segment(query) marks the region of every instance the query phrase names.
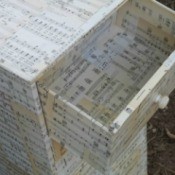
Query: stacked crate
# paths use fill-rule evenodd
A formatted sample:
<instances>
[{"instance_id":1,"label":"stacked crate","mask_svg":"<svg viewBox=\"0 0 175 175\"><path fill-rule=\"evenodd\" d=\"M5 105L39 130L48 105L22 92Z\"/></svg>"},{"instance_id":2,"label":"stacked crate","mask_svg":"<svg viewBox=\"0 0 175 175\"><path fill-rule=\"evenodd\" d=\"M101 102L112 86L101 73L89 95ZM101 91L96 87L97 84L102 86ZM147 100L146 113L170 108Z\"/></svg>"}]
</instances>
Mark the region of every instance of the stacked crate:
<instances>
[{"instance_id":1,"label":"stacked crate","mask_svg":"<svg viewBox=\"0 0 175 175\"><path fill-rule=\"evenodd\" d=\"M175 20L175 14L155 1L123 0L45 0L0 0L0 22L1 26L0 33L0 175L135 175L147 175L147 167L146 123L158 108L164 108L169 100L167 96L175 86L173 79L175 58L174 53L169 57L175 48L175 34L174 30ZM161 15L163 9L165 17ZM167 84L167 90L164 89Z\"/></svg>"}]
</instances>

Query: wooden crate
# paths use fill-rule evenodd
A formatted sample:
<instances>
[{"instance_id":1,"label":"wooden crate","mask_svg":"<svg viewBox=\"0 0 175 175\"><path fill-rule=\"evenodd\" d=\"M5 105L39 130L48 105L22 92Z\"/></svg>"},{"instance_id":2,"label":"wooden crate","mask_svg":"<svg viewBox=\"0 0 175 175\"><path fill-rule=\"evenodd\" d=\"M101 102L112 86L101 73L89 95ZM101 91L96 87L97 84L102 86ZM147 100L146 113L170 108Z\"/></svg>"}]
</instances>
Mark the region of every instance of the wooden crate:
<instances>
[{"instance_id":1,"label":"wooden crate","mask_svg":"<svg viewBox=\"0 0 175 175\"><path fill-rule=\"evenodd\" d=\"M175 17L175 12L163 6L155 1L140 1L134 0L132 1L125 1L120 8L115 8L93 30L93 34L86 40L80 41L72 52L60 60L59 65L62 65L62 69L55 70L50 74L41 79L38 83L39 91L50 136L58 140L69 149L73 151L101 172L109 174L110 166L125 149L136 135L145 125L158 108L165 108L169 100L168 96L175 86L174 76L175 72L175 35L174 31Z\"/></svg>"},{"instance_id":2,"label":"wooden crate","mask_svg":"<svg viewBox=\"0 0 175 175\"><path fill-rule=\"evenodd\" d=\"M122 154L116 159L115 163L111 168L111 170L110 175L133 175L138 174L140 175L147 174L147 140L146 135L147 129L145 126L137 135L133 140ZM86 163L84 163L75 174L72 175L101 175L103 174L96 170Z\"/></svg>"},{"instance_id":3,"label":"wooden crate","mask_svg":"<svg viewBox=\"0 0 175 175\"><path fill-rule=\"evenodd\" d=\"M92 175L100 174L111 175L135 174L143 168L143 174L146 174L146 153L144 153L146 144L139 144L137 137L147 122L158 108L164 108L168 102L168 95L174 89L175 83L174 79L175 71L175 13L154 0L83 0L62 1L54 0L0 0L0 22L1 26L0 33L0 141L0 154L4 160L0 159L0 170L2 174L29 175L76 175L83 165L81 173ZM129 160L135 159L134 163L126 161L127 155Z\"/></svg>"},{"instance_id":4,"label":"wooden crate","mask_svg":"<svg viewBox=\"0 0 175 175\"><path fill-rule=\"evenodd\" d=\"M58 61L57 58L63 50L62 47L65 39L64 50L68 49L74 42L84 34L90 30L84 26L80 29L80 25L85 24L92 15L99 14L99 21L104 18L99 9L105 10L106 8L109 11L112 1L92 1L92 0L83 2L79 1L67 3L63 1L57 2L53 0L26 1L17 0L13 1L9 0L0 0L0 22L1 26L0 33L0 56L0 107L1 111L0 116L1 135L0 139L6 159L20 169L32 175L57 174L56 162L53 150L55 145L51 141L52 139L48 137L47 130L40 100L37 89L36 82L43 74L45 70L50 69L49 63L53 64ZM42 29L48 29L49 33L40 30ZM16 174L18 173L12 170L12 174ZM60 42L61 36L64 39ZM6 168L9 167L7 162ZM120 4L122 1L118 3L115 4ZM49 59L45 58L49 56ZM54 31L54 36L52 35Z\"/></svg>"}]
</instances>

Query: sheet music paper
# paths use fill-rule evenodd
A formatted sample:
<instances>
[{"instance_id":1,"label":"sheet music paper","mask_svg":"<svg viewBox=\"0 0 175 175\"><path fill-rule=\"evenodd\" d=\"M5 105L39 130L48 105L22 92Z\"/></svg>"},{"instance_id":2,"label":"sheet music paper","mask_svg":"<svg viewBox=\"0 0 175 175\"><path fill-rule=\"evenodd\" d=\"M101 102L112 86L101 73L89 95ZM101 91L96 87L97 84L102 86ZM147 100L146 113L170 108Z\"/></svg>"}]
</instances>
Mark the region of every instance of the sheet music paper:
<instances>
[{"instance_id":1,"label":"sheet music paper","mask_svg":"<svg viewBox=\"0 0 175 175\"><path fill-rule=\"evenodd\" d=\"M104 125L109 126L116 116L121 111L125 104L131 100L135 93L139 91L145 81L161 64L171 51L173 51L173 47L169 47L170 51L164 51L164 49L169 46L165 46L160 40L159 45L160 48L162 44L162 52L149 43L149 37L147 43L145 38L140 35L129 34L125 30L115 34L109 39L106 42L105 39L101 40L89 49L66 70L51 86L50 89L55 92L58 96L62 96L66 100L75 105ZM150 61L146 60L150 57ZM107 116L104 116L105 112Z\"/></svg>"},{"instance_id":2,"label":"sheet music paper","mask_svg":"<svg viewBox=\"0 0 175 175\"><path fill-rule=\"evenodd\" d=\"M118 120L117 117L134 97L142 88L163 63L175 49L175 40L171 26L165 30L167 26L159 21L154 24L153 20L159 20L157 13L161 13L159 8L155 13L151 10L151 4L147 5L149 10L143 10L142 17L136 13L141 9L137 5L144 6L141 2L133 1L132 8L127 4L123 5L122 9L119 14L112 14L107 19L103 20L90 36L85 41L69 54L66 64L62 64L62 69L56 72L55 70L39 84L40 97L43 107L50 135L57 138L90 164L100 171L104 173L108 168L124 150L126 145L133 136L134 130L142 126L146 119L146 115L150 116L146 111L152 102L150 95L139 112L142 118L136 122L131 121L131 126L127 128L125 124L126 118L130 114L128 109ZM160 91L161 87L162 89L171 75L167 75L166 80L164 78L162 85L157 84L155 91ZM118 121L113 128L120 132L112 136L113 126L112 128L113 121ZM150 114L158 109L153 105ZM161 23L164 29L157 27L157 23ZM168 17L172 19L173 14ZM150 94L154 95L154 91Z\"/></svg>"},{"instance_id":3,"label":"sheet music paper","mask_svg":"<svg viewBox=\"0 0 175 175\"><path fill-rule=\"evenodd\" d=\"M84 33L83 25L94 15L99 12L99 10L103 8L107 8L111 5L113 1L102 1L98 0L94 1L90 0L82 1L78 0L70 1L56 1L58 0L47 1L47 0L39 2L31 1L24 1L17 0L13 3L10 1L1 0L2 2L1 8L3 8L2 13L2 17L3 28L1 28L5 31L2 36L0 50L1 58L0 62L1 66L10 71L14 73L27 81L30 81L37 77L40 73L56 60L60 55ZM13 29L10 34L8 31ZM8 12L8 16L4 15ZM9 7L9 2L12 7ZM117 3L123 2L121 0ZM37 10L37 13L33 12Z\"/></svg>"},{"instance_id":4,"label":"sheet music paper","mask_svg":"<svg viewBox=\"0 0 175 175\"><path fill-rule=\"evenodd\" d=\"M153 1L100 0L0 0L0 123L0 171L1 175L103 175L127 175L146 174L146 128L142 129L146 124L147 120L158 108L156 104L152 104L152 97L157 92L169 94L175 85L173 80L175 69L174 53L169 57L175 48L175 28L174 13L162 7ZM133 117L129 118L133 108L128 106L131 100L140 97L138 92L156 75L156 71L161 72L161 79L150 92ZM166 84L168 89L164 91Z\"/></svg>"}]
</instances>

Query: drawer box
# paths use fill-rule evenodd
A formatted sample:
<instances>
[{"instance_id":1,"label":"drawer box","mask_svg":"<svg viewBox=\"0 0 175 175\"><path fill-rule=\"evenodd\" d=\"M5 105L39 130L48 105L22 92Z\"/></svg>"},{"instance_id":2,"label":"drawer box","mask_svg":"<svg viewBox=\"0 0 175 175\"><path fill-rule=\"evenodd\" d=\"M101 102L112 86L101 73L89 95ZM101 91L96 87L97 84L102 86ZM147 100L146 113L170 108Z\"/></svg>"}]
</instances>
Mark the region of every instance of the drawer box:
<instances>
[{"instance_id":1,"label":"drawer box","mask_svg":"<svg viewBox=\"0 0 175 175\"><path fill-rule=\"evenodd\" d=\"M86 41L86 47L80 42L77 48L77 57L66 57L61 60L62 70L56 73L52 74L53 78L49 77L41 78L38 82L38 87L46 121L50 136L56 138L69 149L73 151L95 168L104 173L109 171L110 167L116 159L125 149L136 135L146 124L151 117L158 108L165 108L169 100L168 96L175 87L175 83L174 79L175 75L175 35L174 31L175 17L175 13L161 5L155 1L134 1L126 1L119 9L111 11L110 15L95 29L93 34L94 40L90 39ZM101 33L98 36L99 28ZM65 60L66 64L62 64Z\"/></svg>"},{"instance_id":2,"label":"drawer box","mask_svg":"<svg viewBox=\"0 0 175 175\"><path fill-rule=\"evenodd\" d=\"M164 108L168 102L168 95L174 87L174 73L175 25L175 13L153 0L82 0L67 1L45 0L14 0L0 0L1 4L0 9L1 22L0 38L0 170L3 174L20 174L53 175L57 174L72 175L84 163L81 159L87 161L82 169L83 175L90 173L112 175L116 173L135 174L143 167L143 174L146 174L146 155L144 151L146 144L145 136L141 139L145 140L140 146L136 138L152 115L159 108Z\"/></svg>"},{"instance_id":3,"label":"drawer box","mask_svg":"<svg viewBox=\"0 0 175 175\"><path fill-rule=\"evenodd\" d=\"M127 175L125 174L133 175L137 174L137 173L141 175L143 174L147 174L147 133L147 129L145 126L137 135L126 149L122 154L122 155L117 158L113 167L111 167L110 174L111 175ZM86 163L84 163L73 175L101 175L103 174L96 170Z\"/></svg>"},{"instance_id":4,"label":"drawer box","mask_svg":"<svg viewBox=\"0 0 175 175\"><path fill-rule=\"evenodd\" d=\"M103 20L104 15L108 14L114 6L116 7L121 4L123 0L112 1L90 0L80 1L82 0L68 1L42 0L35 1L33 0L17 0L13 1L9 0L0 0L0 22L1 26L0 31L0 150L0 169L1 174L43 175L56 175L56 169L53 154L59 154L59 152L52 152L51 145L46 128L42 108L38 94L36 82L39 78L47 76L52 73L53 66L57 67L56 62L60 62L60 55L68 54L68 49L73 45L95 26L99 21ZM69 159L69 156L61 156L57 155L56 159L61 159L60 167L57 169L59 174L66 170L63 157ZM75 169L75 164L73 164Z\"/></svg>"}]
</instances>

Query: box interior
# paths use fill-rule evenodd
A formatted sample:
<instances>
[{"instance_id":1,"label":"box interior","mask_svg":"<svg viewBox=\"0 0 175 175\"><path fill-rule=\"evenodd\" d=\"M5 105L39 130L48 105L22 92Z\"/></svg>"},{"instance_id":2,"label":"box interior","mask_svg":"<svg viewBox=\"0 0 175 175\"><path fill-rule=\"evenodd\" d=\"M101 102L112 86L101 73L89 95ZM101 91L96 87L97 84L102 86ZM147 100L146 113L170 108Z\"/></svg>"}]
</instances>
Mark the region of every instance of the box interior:
<instances>
[{"instance_id":1,"label":"box interior","mask_svg":"<svg viewBox=\"0 0 175 175\"><path fill-rule=\"evenodd\" d=\"M67 65L66 68L55 82L49 85L49 88L64 99L76 106L101 123L105 126L108 127L117 116L126 106L130 101L157 70L168 57L175 48L175 37L169 32L164 30L159 26L153 24L151 17L145 18L144 14L138 13L135 8L135 4L129 1L128 0L115 14L116 17L115 22L112 17L111 23L109 17L110 28L93 42L93 43L85 49L80 57L74 58L73 64Z\"/></svg>"}]
</instances>

